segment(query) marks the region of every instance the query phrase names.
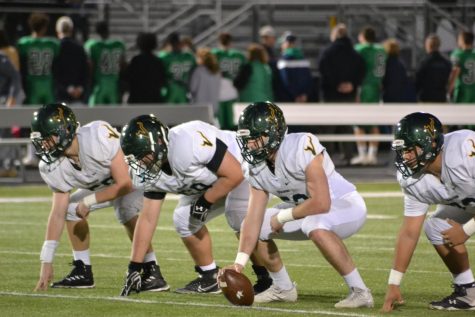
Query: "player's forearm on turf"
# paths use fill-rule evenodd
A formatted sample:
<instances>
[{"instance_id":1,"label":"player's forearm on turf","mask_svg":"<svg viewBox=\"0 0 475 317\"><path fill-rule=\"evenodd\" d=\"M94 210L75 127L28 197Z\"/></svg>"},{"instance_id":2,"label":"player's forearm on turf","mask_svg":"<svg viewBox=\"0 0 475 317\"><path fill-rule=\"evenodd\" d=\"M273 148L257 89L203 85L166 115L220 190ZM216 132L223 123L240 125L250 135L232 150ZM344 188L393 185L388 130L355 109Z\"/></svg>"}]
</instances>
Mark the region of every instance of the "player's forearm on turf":
<instances>
[{"instance_id":1,"label":"player's forearm on turf","mask_svg":"<svg viewBox=\"0 0 475 317\"><path fill-rule=\"evenodd\" d=\"M146 254L152 240L154 232L156 227L156 223L150 222L145 219L140 215L135 228L134 233L132 248L131 260L134 262L139 262L139 263L143 262L145 254Z\"/></svg>"},{"instance_id":2,"label":"player's forearm on turf","mask_svg":"<svg viewBox=\"0 0 475 317\"><path fill-rule=\"evenodd\" d=\"M420 231L415 232L403 227L400 231L398 236L396 245L395 250L395 256L393 265L393 269L400 272L406 272L418 242Z\"/></svg>"},{"instance_id":3,"label":"player's forearm on turf","mask_svg":"<svg viewBox=\"0 0 475 317\"><path fill-rule=\"evenodd\" d=\"M247 221L245 219L242 224L241 229L239 240L239 247L238 251L243 252L249 255L251 255L254 250L257 243L260 229L260 225L249 219L246 219L250 221Z\"/></svg>"},{"instance_id":4,"label":"player's forearm on turf","mask_svg":"<svg viewBox=\"0 0 475 317\"><path fill-rule=\"evenodd\" d=\"M69 193L58 192L54 192L52 199L53 201L51 209L48 220L46 235L45 240L52 240L59 241L64 227L69 200Z\"/></svg>"}]
</instances>

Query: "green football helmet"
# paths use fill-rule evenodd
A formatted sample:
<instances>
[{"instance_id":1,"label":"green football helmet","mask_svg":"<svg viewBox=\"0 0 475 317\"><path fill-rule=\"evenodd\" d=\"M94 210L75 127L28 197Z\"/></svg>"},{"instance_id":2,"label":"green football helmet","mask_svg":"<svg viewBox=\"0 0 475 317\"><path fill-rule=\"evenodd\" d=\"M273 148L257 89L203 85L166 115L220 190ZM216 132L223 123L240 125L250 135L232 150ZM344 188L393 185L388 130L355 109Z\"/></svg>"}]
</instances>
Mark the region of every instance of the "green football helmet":
<instances>
[{"instance_id":1,"label":"green football helmet","mask_svg":"<svg viewBox=\"0 0 475 317\"><path fill-rule=\"evenodd\" d=\"M74 113L65 103L55 103L43 105L38 111L34 112L31 124L31 131L30 138L36 150L36 155L42 160L48 164L53 163L61 157L66 149L70 146L76 134L76 131L79 126Z\"/></svg>"},{"instance_id":2,"label":"green football helmet","mask_svg":"<svg viewBox=\"0 0 475 317\"><path fill-rule=\"evenodd\" d=\"M240 115L238 123L237 140L240 147L243 158L249 163L253 165L257 164L265 160L278 149L287 131L287 127L283 113L281 109L273 103L267 101L253 103L246 107ZM250 143L254 144L253 148L250 148Z\"/></svg>"},{"instance_id":3,"label":"green football helmet","mask_svg":"<svg viewBox=\"0 0 475 317\"><path fill-rule=\"evenodd\" d=\"M141 115L130 120L128 124L123 127L121 134L121 146L126 158L128 164L134 170L135 174L145 181L158 179L161 173L162 164L167 160L168 148L168 127L160 122L154 115Z\"/></svg>"},{"instance_id":4,"label":"green football helmet","mask_svg":"<svg viewBox=\"0 0 475 317\"><path fill-rule=\"evenodd\" d=\"M444 141L444 137L441 122L432 114L420 112L416 112L406 116L399 121L395 130L394 140L392 144L392 148L396 153L396 158L395 165L405 179L422 171L428 164L434 160L441 151ZM404 159L403 154L409 151L413 151L415 159L408 161Z\"/></svg>"}]
</instances>

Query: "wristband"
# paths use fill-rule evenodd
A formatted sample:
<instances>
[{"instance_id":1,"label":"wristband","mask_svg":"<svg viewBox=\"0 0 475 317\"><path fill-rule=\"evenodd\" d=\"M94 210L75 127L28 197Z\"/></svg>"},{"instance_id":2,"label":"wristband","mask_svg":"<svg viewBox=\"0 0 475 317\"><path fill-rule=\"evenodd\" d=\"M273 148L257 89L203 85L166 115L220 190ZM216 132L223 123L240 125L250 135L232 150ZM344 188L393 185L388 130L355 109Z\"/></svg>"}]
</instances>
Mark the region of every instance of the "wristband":
<instances>
[{"instance_id":1,"label":"wristband","mask_svg":"<svg viewBox=\"0 0 475 317\"><path fill-rule=\"evenodd\" d=\"M399 286L404 275L404 273L398 271L393 269L391 269L388 281L388 284Z\"/></svg>"},{"instance_id":2,"label":"wristband","mask_svg":"<svg viewBox=\"0 0 475 317\"><path fill-rule=\"evenodd\" d=\"M90 208L92 205L97 204L96 194L94 193L92 194L87 196L83 198L83 203L86 207Z\"/></svg>"},{"instance_id":3,"label":"wristband","mask_svg":"<svg viewBox=\"0 0 475 317\"><path fill-rule=\"evenodd\" d=\"M243 252L238 252L235 261L235 263L240 265L244 268L248 261L250 256L247 254Z\"/></svg>"},{"instance_id":4,"label":"wristband","mask_svg":"<svg viewBox=\"0 0 475 317\"><path fill-rule=\"evenodd\" d=\"M295 220L292 213L293 209L292 208L288 208L280 211L277 215L277 221L281 224L283 224L287 222Z\"/></svg>"},{"instance_id":5,"label":"wristband","mask_svg":"<svg viewBox=\"0 0 475 317\"><path fill-rule=\"evenodd\" d=\"M40 254L40 261L43 263L52 263L55 253L56 249L59 244L59 241L53 240L45 240Z\"/></svg>"},{"instance_id":6,"label":"wristband","mask_svg":"<svg viewBox=\"0 0 475 317\"><path fill-rule=\"evenodd\" d=\"M469 237L473 235L475 232L475 218L473 218L470 220L462 226L463 230Z\"/></svg>"}]
</instances>

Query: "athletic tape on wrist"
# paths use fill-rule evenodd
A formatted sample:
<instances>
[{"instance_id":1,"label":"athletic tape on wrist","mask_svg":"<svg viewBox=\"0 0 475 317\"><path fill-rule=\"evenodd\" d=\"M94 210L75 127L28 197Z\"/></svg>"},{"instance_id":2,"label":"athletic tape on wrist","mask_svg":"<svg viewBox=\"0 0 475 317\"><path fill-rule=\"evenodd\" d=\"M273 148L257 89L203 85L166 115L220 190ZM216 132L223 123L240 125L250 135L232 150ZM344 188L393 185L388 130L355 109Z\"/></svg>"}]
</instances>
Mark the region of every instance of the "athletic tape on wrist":
<instances>
[{"instance_id":1,"label":"athletic tape on wrist","mask_svg":"<svg viewBox=\"0 0 475 317\"><path fill-rule=\"evenodd\" d=\"M293 209L292 208L288 208L280 211L277 215L277 221L281 224L283 224L287 222L295 220L292 213Z\"/></svg>"},{"instance_id":2,"label":"athletic tape on wrist","mask_svg":"<svg viewBox=\"0 0 475 317\"><path fill-rule=\"evenodd\" d=\"M87 196L83 198L83 202L89 209L92 205L97 204L96 194L94 193L92 194Z\"/></svg>"},{"instance_id":3,"label":"athletic tape on wrist","mask_svg":"<svg viewBox=\"0 0 475 317\"><path fill-rule=\"evenodd\" d=\"M250 257L249 255L243 252L238 252L235 261L235 263L241 265L243 267L245 267Z\"/></svg>"},{"instance_id":4,"label":"athletic tape on wrist","mask_svg":"<svg viewBox=\"0 0 475 317\"><path fill-rule=\"evenodd\" d=\"M393 269L391 269L388 281L388 284L395 285L399 286L404 275L404 273L398 271Z\"/></svg>"},{"instance_id":5,"label":"athletic tape on wrist","mask_svg":"<svg viewBox=\"0 0 475 317\"><path fill-rule=\"evenodd\" d=\"M475 219L473 218L470 220L462 226L463 230L468 236L472 236L475 232Z\"/></svg>"},{"instance_id":6,"label":"athletic tape on wrist","mask_svg":"<svg viewBox=\"0 0 475 317\"><path fill-rule=\"evenodd\" d=\"M59 241L53 240L45 240L43 244L42 249L40 255L40 261L43 263L52 263L55 253L56 249L59 244Z\"/></svg>"}]
</instances>

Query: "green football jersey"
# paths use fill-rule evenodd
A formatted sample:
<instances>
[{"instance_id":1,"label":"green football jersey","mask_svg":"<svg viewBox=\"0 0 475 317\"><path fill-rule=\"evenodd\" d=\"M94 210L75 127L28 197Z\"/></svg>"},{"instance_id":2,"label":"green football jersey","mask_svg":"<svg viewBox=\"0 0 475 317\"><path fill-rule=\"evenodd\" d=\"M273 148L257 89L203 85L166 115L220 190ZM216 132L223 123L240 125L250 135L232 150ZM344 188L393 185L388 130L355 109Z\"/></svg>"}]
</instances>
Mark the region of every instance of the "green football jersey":
<instances>
[{"instance_id":1,"label":"green football jersey","mask_svg":"<svg viewBox=\"0 0 475 317\"><path fill-rule=\"evenodd\" d=\"M125 45L121 41L112 39L102 40L90 39L85 44L85 49L93 65L93 89L89 101L89 105L104 104L115 104L120 103L119 94L119 77L121 65L120 64L125 52Z\"/></svg>"},{"instance_id":2,"label":"green football jersey","mask_svg":"<svg viewBox=\"0 0 475 317\"><path fill-rule=\"evenodd\" d=\"M166 70L167 84L163 92L164 99L170 103L188 103L188 85L191 72L196 64L194 55L188 52L175 52L161 51L158 55L162 61Z\"/></svg>"},{"instance_id":3,"label":"green football jersey","mask_svg":"<svg viewBox=\"0 0 475 317\"><path fill-rule=\"evenodd\" d=\"M19 39L18 44L18 49L20 58L23 64L22 72L25 77L26 91L26 95L25 104L42 104L51 103L55 101L53 89L53 80L52 69L54 59L58 56L59 50L59 41L53 38L43 37L39 38L26 36Z\"/></svg>"},{"instance_id":4,"label":"green football jersey","mask_svg":"<svg viewBox=\"0 0 475 317\"><path fill-rule=\"evenodd\" d=\"M466 50L456 49L451 55L451 60L454 66L460 67L460 73L456 80L454 90L454 102L459 103L475 103L475 51L471 49Z\"/></svg>"},{"instance_id":5,"label":"green football jersey","mask_svg":"<svg viewBox=\"0 0 475 317\"><path fill-rule=\"evenodd\" d=\"M386 62L386 54L384 50L381 46L373 44L356 44L355 49L363 58L365 62L365 77L362 84L360 97L360 101L364 103L377 103L380 101L382 84L382 80L385 74Z\"/></svg>"},{"instance_id":6,"label":"green football jersey","mask_svg":"<svg viewBox=\"0 0 475 317\"><path fill-rule=\"evenodd\" d=\"M227 50L219 48L214 48L211 52L217 57L221 72L223 76L232 80L236 77L240 68L246 61L245 55L241 52L235 49L227 49Z\"/></svg>"}]
</instances>

